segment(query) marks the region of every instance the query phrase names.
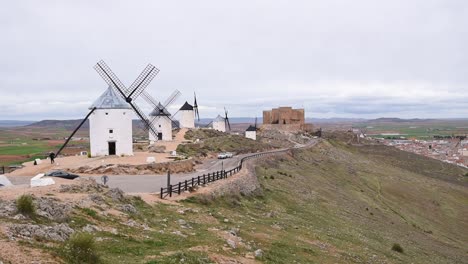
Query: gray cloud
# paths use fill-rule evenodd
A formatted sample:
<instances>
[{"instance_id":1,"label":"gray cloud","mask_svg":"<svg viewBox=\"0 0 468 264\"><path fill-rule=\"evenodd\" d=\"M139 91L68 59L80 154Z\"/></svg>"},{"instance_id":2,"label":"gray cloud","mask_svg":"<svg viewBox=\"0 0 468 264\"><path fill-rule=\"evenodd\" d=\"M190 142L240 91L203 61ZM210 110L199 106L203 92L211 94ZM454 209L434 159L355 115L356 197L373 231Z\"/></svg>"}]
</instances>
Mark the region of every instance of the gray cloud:
<instances>
[{"instance_id":1,"label":"gray cloud","mask_svg":"<svg viewBox=\"0 0 468 264\"><path fill-rule=\"evenodd\" d=\"M468 96L466 86L468 82L467 47L468 2L464 1L420 0L375 1L371 0L349 1L195 1L30 1L6 1L0 11L1 54L0 69L0 119L80 118L86 113L88 105L104 91L107 86L91 67L102 57L128 86L149 61L162 70L147 90L155 97L164 100L175 88L184 93L178 104L186 100L192 101L192 95L195 90L204 109L201 116L214 117L225 105L233 116L258 116L264 108L288 105L306 108L308 117L329 117L333 116L362 117L396 116L403 117L466 117L468 110L462 103Z\"/></svg>"}]
</instances>

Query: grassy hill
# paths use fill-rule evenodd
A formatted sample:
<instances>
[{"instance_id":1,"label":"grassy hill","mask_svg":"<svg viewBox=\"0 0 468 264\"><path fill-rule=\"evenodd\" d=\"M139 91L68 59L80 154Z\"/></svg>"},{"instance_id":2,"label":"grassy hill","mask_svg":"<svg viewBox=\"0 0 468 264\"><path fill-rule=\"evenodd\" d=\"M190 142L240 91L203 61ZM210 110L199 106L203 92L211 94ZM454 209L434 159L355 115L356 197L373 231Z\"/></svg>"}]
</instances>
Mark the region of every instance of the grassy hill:
<instances>
[{"instance_id":1,"label":"grassy hill","mask_svg":"<svg viewBox=\"0 0 468 264\"><path fill-rule=\"evenodd\" d=\"M89 224L98 226L101 231L95 232L96 248L102 263L321 263L468 263L468 194L466 170L449 164L397 150L389 147L371 145L353 146L345 144L346 140L330 139L309 149L295 150L289 154L270 158L257 165L255 169L261 188L251 196L232 195L213 198L201 194L179 202L147 204L138 199L131 199L125 202L133 205L138 211L132 213L114 214L101 214L103 205L84 210L77 207L68 223L77 230ZM40 248L61 258L60 244L49 243L45 247L43 241L30 241L22 246ZM106 198L106 208L120 208ZM255 257L255 250L263 252ZM130 220L136 222L129 225Z\"/></svg>"}]
</instances>

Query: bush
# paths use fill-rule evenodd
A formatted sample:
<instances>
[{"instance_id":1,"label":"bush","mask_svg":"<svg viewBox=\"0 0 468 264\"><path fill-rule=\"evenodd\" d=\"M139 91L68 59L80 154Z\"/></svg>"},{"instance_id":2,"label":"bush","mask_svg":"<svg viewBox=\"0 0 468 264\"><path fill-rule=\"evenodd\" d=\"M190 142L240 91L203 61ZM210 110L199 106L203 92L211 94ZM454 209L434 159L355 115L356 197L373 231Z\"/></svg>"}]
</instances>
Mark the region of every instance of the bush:
<instances>
[{"instance_id":1,"label":"bush","mask_svg":"<svg viewBox=\"0 0 468 264\"><path fill-rule=\"evenodd\" d=\"M26 195L21 195L16 201L16 205L18 212L24 215L33 216L35 213L35 207L33 203L33 197L30 195L24 194Z\"/></svg>"},{"instance_id":2,"label":"bush","mask_svg":"<svg viewBox=\"0 0 468 264\"><path fill-rule=\"evenodd\" d=\"M397 243L394 243L392 247L392 250L400 253L403 253L404 251L401 245Z\"/></svg>"},{"instance_id":3,"label":"bush","mask_svg":"<svg viewBox=\"0 0 468 264\"><path fill-rule=\"evenodd\" d=\"M99 263L99 257L96 251L95 241L93 235L88 233L75 233L68 239L64 247L64 254L68 263Z\"/></svg>"},{"instance_id":4,"label":"bush","mask_svg":"<svg viewBox=\"0 0 468 264\"><path fill-rule=\"evenodd\" d=\"M88 152L87 157L90 158L92 157L90 152Z\"/></svg>"}]
</instances>

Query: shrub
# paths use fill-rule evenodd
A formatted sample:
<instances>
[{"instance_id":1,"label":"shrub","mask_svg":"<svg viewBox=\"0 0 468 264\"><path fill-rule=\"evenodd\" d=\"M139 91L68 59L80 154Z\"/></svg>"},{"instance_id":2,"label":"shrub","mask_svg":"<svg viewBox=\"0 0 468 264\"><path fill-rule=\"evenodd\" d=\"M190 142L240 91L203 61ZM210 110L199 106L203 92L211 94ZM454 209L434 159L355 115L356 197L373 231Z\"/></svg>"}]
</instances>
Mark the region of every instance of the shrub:
<instances>
[{"instance_id":1,"label":"shrub","mask_svg":"<svg viewBox=\"0 0 468 264\"><path fill-rule=\"evenodd\" d=\"M31 216L35 214L35 207L33 203L33 197L30 195L24 194L26 195L22 195L16 200L16 204L18 212L24 215L26 215Z\"/></svg>"},{"instance_id":2,"label":"shrub","mask_svg":"<svg viewBox=\"0 0 468 264\"><path fill-rule=\"evenodd\" d=\"M92 153L88 152L87 157L90 158L91 158L91 154Z\"/></svg>"},{"instance_id":3,"label":"shrub","mask_svg":"<svg viewBox=\"0 0 468 264\"><path fill-rule=\"evenodd\" d=\"M97 212L94 210L90 208L83 208L82 210L89 216L94 217L92 218L96 218L97 216Z\"/></svg>"},{"instance_id":4,"label":"shrub","mask_svg":"<svg viewBox=\"0 0 468 264\"><path fill-rule=\"evenodd\" d=\"M397 243L394 243L392 247L392 250L400 253L403 253L404 251L401 245Z\"/></svg>"},{"instance_id":5,"label":"shrub","mask_svg":"<svg viewBox=\"0 0 468 264\"><path fill-rule=\"evenodd\" d=\"M96 251L95 241L93 235L88 233L75 233L69 238L65 244L64 249L64 254L68 263L99 263L99 257Z\"/></svg>"}]
</instances>

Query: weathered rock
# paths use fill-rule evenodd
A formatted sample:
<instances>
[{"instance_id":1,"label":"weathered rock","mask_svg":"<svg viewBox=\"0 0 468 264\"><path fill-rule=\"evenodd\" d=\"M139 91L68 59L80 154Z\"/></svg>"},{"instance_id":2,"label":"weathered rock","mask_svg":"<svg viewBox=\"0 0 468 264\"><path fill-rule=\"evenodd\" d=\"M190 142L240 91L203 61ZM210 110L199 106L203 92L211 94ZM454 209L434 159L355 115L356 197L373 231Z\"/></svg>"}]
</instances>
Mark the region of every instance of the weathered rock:
<instances>
[{"instance_id":1,"label":"weathered rock","mask_svg":"<svg viewBox=\"0 0 468 264\"><path fill-rule=\"evenodd\" d=\"M179 225L185 225L188 223L186 221L182 219L178 219L177 222Z\"/></svg>"},{"instance_id":2,"label":"weathered rock","mask_svg":"<svg viewBox=\"0 0 468 264\"><path fill-rule=\"evenodd\" d=\"M10 239L14 240L15 238L28 239L37 238L46 240L57 241L62 242L68 239L70 235L75 231L66 224L61 224L50 226L29 224L13 224L7 227L7 234Z\"/></svg>"},{"instance_id":3,"label":"weathered rock","mask_svg":"<svg viewBox=\"0 0 468 264\"><path fill-rule=\"evenodd\" d=\"M254 253L255 257L258 258L262 257L263 255L263 250L261 249L257 249Z\"/></svg>"},{"instance_id":4,"label":"weathered rock","mask_svg":"<svg viewBox=\"0 0 468 264\"><path fill-rule=\"evenodd\" d=\"M240 231L240 229L238 228L233 228L231 229L230 229L229 233L234 236L238 236L238 235Z\"/></svg>"},{"instance_id":5,"label":"weathered rock","mask_svg":"<svg viewBox=\"0 0 468 264\"><path fill-rule=\"evenodd\" d=\"M67 219L72 209L70 205L66 203L60 203L58 199L54 198L46 197L41 197L34 200L36 207L36 211L37 215L45 217L51 220L58 221L63 221Z\"/></svg>"},{"instance_id":6,"label":"weathered rock","mask_svg":"<svg viewBox=\"0 0 468 264\"><path fill-rule=\"evenodd\" d=\"M158 145L150 145L148 148L148 152L157 153L165 153L166 151L166 146Z\"/></svg>"},{"instance_id":7,"label":"weathered rock","mask_svg":"<svg viewBox=\"0 0 468 264\"><path fill-rule=\"evenodd\" d=\"M133 205L129 204L125 204L117 206L118 209L124 212L133 214L137 214L138 212L137 210Z\"/></svg>"},{"instance_id":8,"label":"weathered rock","mask_svg":"<svg viewBox=\"0 0 468 264\"><path fill-rule=\"evenodd\" d=\"M226 242L232 249L236 249L237 247L237 245L235 241L230 239L227 239Z\"/></svg>"},{"instance_id":9,"label":"weathered rock","mask_svg":"<svg viewBox=\"0 0 468 264\"><path fill-rule=\"evenodd\" d=\"M91 233L102 231L99 227L95 226L96 225L87 224L86 226L82 228L82 231L86 232Z\"/></svg>"},{"instance_id":10,"label":"weathered rock","mask_svg":"<svg viewBox=\"0 0 468 264\"><path fill-rule=\"evenodd\" d=\"M12 201L6 201L0 200L0 217L6 217L14 215L17 211L17 209L15 203Z\"/></svg>"},{"instance_id":11,"label":"weathered rock","mask_svg":"<svg viewBox=\"0 0 468 264\"><path fill-rule=\"evenodd\" d=\"M74 184L61 185L59 190L60 192L73 193L81 193L85 192L87 193L91 192L94 193L98 193L102 192L106 189L108 188L108 187L102 184L97 183L94 179L90 178L89 179L81 178L81 177L74 180Z\"/></svg>"},{"instance_id":12,"label":"weathered rock","mask_svg":"<svg viewBox=\"0 0 468 264\"><path fill-rule=\"evenodd\" d=\"M125 198L124 193L121 189L117 188L111 188L113 189L109 189L106 194L108 196L115 202L121 202L125 201Z\"/></svg>"},{"instance_id":13,"label":"weathered rock","mask_svg":"<svg viewBox=\"0 0 468 264\"><path fill-rule=\"evenodd\" d=\"M95 194L93 193L88 196L91 201L97 204L103 204L105 203L105 199L100 195L99 194Z\"/></svg>"}]
</instances>

